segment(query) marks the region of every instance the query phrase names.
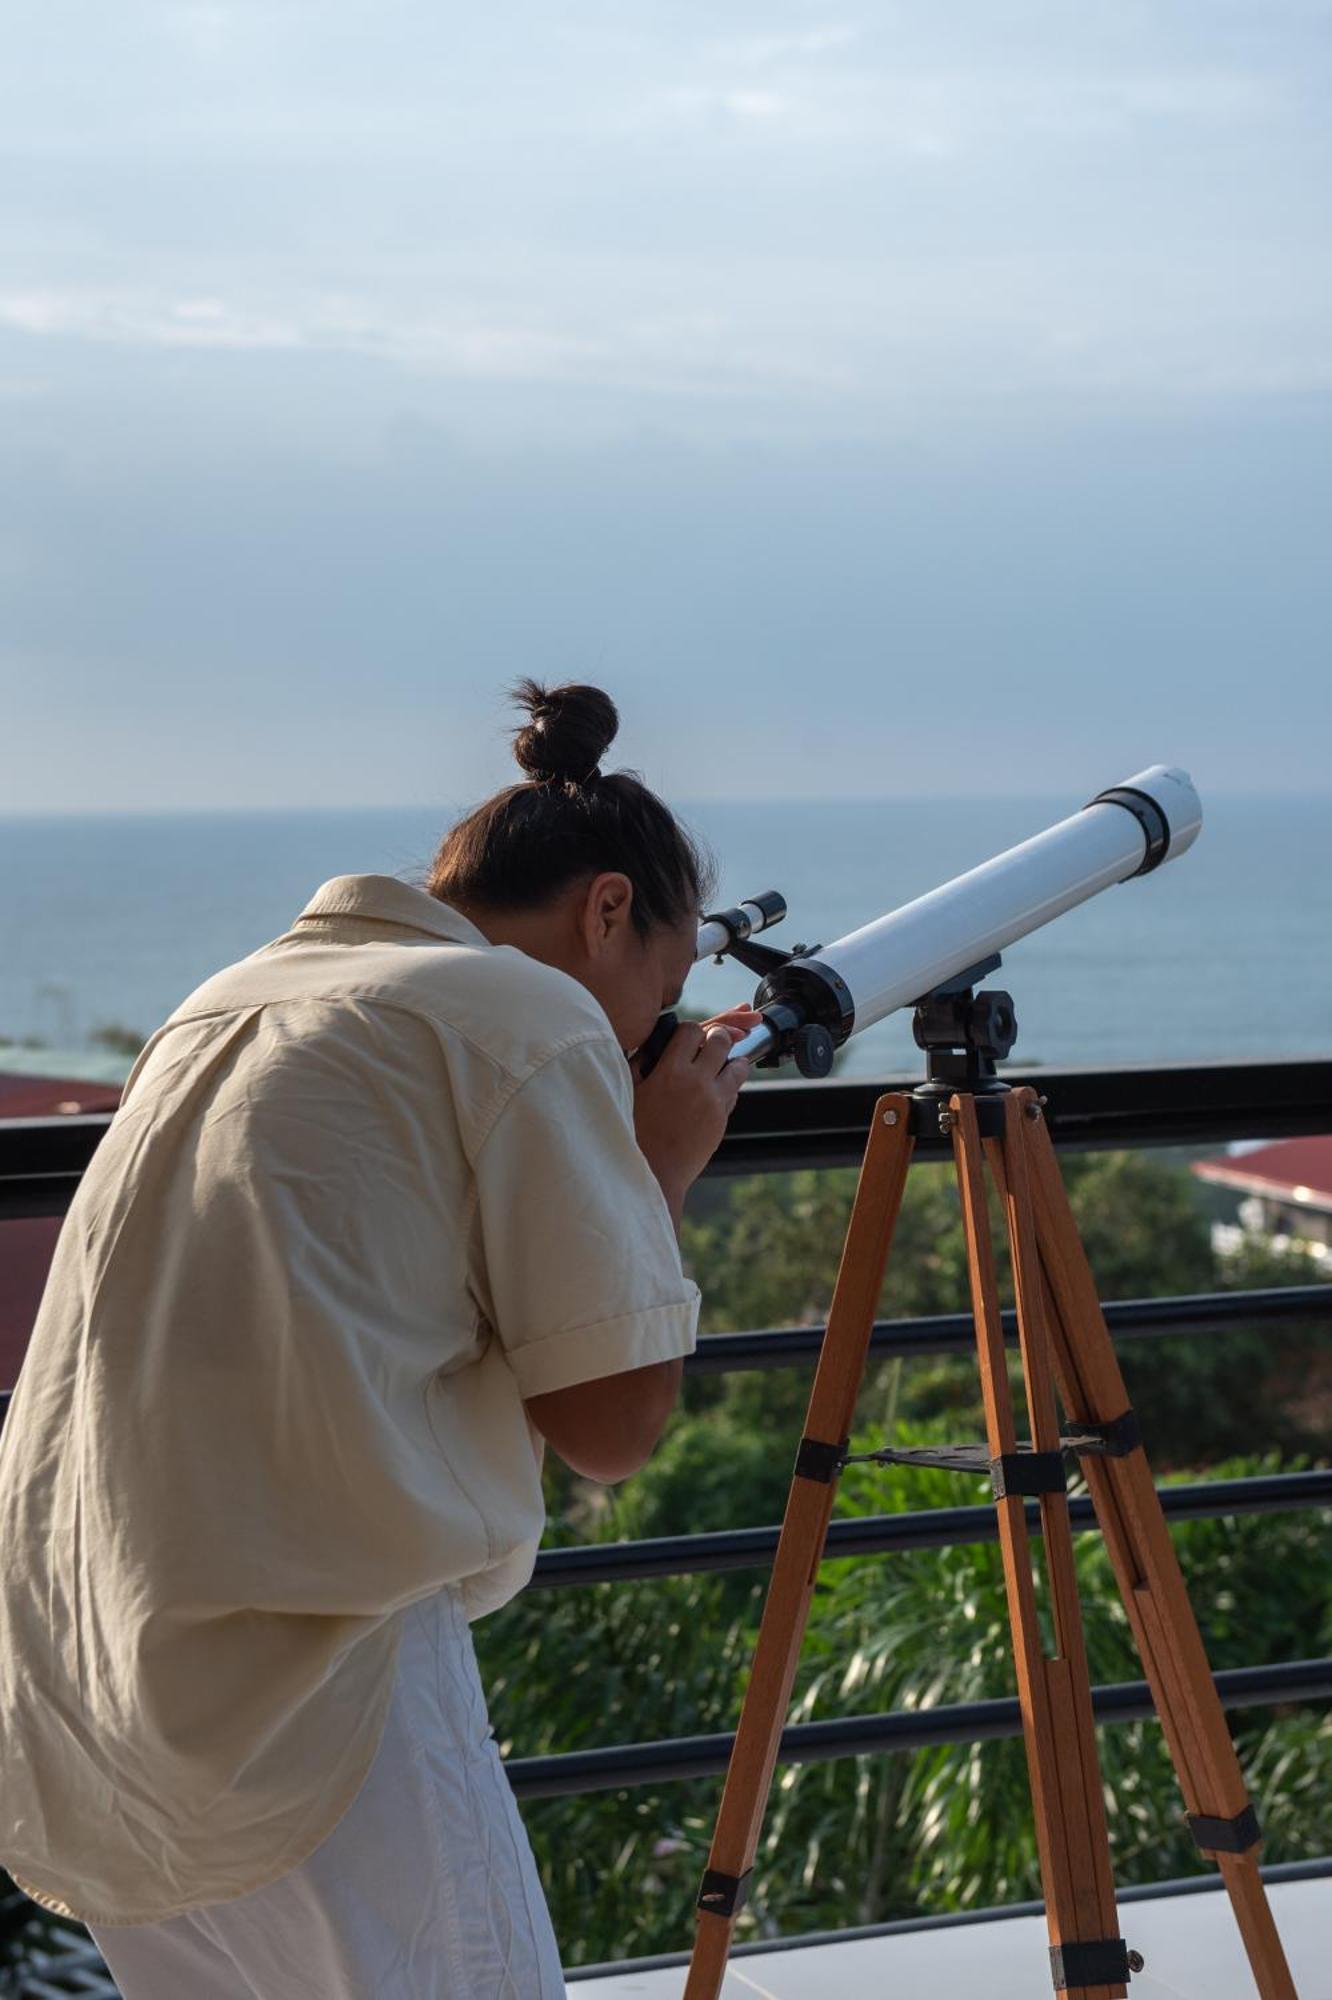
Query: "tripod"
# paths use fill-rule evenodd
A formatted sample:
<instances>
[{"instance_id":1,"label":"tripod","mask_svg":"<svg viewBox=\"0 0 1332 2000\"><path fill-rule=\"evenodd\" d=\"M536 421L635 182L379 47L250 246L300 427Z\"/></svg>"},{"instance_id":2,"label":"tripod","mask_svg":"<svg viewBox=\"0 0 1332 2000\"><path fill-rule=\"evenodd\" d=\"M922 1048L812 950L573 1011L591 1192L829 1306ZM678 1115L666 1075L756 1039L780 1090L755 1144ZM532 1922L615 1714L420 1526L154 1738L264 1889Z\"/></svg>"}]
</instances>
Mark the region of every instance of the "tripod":
<instances>
[{"instance_id":1,"label":"tripod","mask_svg":"<svg viewBox=\"0 0 1332 2000\"><path fill-rule=\"evenodd\" d=\"M950 1136L960 1190L986 1427L984 1445L857 1454L878 1463L912 1462L989 1473L993 1488L1046 1911L1053 1987L1077 2000L1119 2000L1142 1961L1119 1936L1065 1484L1065 1454L1080 1460L1177 1776L1196 1845L1219 1865L1261 2000L1298 2000L1258 1868L1260 1837L1036 1093L1003 1085L993 1070L1016 1036L1008 994L970 991L999 961L990 958L917 1005L913 1031L927 1055L927 1081L914 1092L880 1097L873 1117L707 1867L697 1901L697 1931L683 2000L717 2000L737 1915L745 1901L809 1609L867 1355L874 1315L916 1136ZM1030 1443L1017 1441L986 1199L985 1164L998 1194L1011 1254ZM1045 1545L1052 1651L1044 1650L1024 1502L1036 1497ZM1055 1385L1071 1428L1060 1431Z\"/></svg>"}]
</instances>

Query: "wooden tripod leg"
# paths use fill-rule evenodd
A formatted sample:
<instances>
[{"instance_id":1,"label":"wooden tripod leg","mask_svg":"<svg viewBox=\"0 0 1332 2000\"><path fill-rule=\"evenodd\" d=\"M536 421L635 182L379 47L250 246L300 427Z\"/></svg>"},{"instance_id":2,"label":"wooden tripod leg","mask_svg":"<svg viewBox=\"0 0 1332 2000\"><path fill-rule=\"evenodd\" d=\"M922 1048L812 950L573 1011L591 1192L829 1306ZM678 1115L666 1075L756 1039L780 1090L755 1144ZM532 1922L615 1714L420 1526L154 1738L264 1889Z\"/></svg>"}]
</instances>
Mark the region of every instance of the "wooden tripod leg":
<instances>
[{"instance_id":1,"label":"wooden tripod leg","mask_svg":"<svg viewBox=\"0 0 1332 2000\"><path fill-rule=\"evenodd\" d=\"M1066 1411L1078 1423L1090 1427L1119 1426L1118 1456L1085 1456L1084 1472L1199 1847L1220 1865L1261 2000L1298 2000L1258 1867L1260 1837L1206 1654L1127 1397L1127 1393L1046 1127L1033 1091L1013 1093L1024 1107L1025 1141L1056 1375Z\"/></svg>"},{"instance_id":2,"label":"wooden tripod leg","mask_svg":"<svg viewBox=\"0 0 1332 2000\"><path fill-rule=\"evenodd\" d=\"M837 1472L862 1382L877 1302L912 1151L909 1097L895 1093L877 1102L810 1399L805 1425L698 1906L696 1935L683 2000L714 2000L721 1989L734 1924L746 1894L835 1495Z\"/></svg>"},{"instance_id":3,"label":"wooden tripod leg","mask_svg":"<svg viewBox=\"0 0 1332 2000\"><path fill-rule=\"evenodd\" d=\"M1074 2000L1124 2000L1128 1965L1118 1930L1078 1603L1059 1434L1039 1281L1038 1253L1021 1148L1020 1112L1007 1102L1002 1150L1011 1164L1002 1190L1017 1282L1020 1337L1034 1452L1025 1456L1027 1473L1048 1470L1048 1481L1021 1477L985 1191L981 1143L974 1098L960 1095L951 1100L954 1148L961 1194L990 1459L998 1467L996 1509L1052 1956L1059 1988ZM1037 1485L1046 1544L1055 1650L1050 1656L1042 1648L1023 1491Z\"/></svg>"}]
</instances>

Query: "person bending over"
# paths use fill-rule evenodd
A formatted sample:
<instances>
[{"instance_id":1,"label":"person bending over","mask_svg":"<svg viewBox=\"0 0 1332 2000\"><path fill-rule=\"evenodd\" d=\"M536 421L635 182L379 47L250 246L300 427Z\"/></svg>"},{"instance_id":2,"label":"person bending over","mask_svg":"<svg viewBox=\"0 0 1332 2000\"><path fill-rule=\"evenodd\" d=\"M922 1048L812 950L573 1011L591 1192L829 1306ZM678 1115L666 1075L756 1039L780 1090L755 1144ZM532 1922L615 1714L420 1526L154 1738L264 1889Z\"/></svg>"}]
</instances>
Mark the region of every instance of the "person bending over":
<instances>
[{"instance_id":1,"label":"person bending over","mask_svg":"<svg viewBox=\"0 0 1332 2000\"><path fill-rule=\"evenodd\" d=\"M528 1582L544 1522L541 1464L546 1443L579 1475L615 1483L643 1465L663 1431L697 1335L698 1289L683 1276L676 1235L685 1193L719 1143L748 1066L725 1060L750 1011L679 1029L645 1082L626 1061L682 990L707 886L699 850L635 774L599 770L619 718L599 689L524 684L516 754L525 775L447 833L422 888L378 874L328 880L284 935L202 984L149 1040L70 1207L0 1446L0 1858L31 1897L88 1924L126 2000L551 2000L565 1993L551 1919L488 1719L468 1627Z\"/></svg>"}]
</instances>

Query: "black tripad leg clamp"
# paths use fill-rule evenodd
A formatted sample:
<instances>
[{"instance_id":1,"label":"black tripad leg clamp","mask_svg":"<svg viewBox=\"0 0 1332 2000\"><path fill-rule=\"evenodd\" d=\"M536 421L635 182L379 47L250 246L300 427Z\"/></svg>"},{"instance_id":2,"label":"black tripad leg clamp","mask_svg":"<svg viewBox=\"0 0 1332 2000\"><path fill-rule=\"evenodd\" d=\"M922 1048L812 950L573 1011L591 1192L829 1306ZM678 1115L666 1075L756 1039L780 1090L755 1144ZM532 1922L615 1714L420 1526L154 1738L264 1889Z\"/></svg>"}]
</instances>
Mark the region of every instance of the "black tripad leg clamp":
<instances>
[{"instance_id":1,"label":"black tripad leg clamp","mask_svg":"<svg viewBox=\"0 0 1332 2000\"><path fill-rule=\"evenodd\" d=\"M1130 1961L1126 1942L1122 1938L1087 1941L1070 1941L1050 1948L1050 1956L1053 1985L1057 1991L1078 1987L1125 1983L1130 1979Z\"/></svg>"},{"instance_id":2,"label":"black tripad leg clamp","mask_svg":"<svg viewBox=\"0 0 1332 2000\"><path fill-rule=\"evenodd\" d=\"M1061 1440L1063 1448L1079 1454L1104 1457L1124 1457L1142 1446L1142 1434L1135 1411L1130 1407L1117 1418L1105 1424L1081 1424Z\"/></svg>"},{"instance_id":3,"label":"black tripad leg clamp","mask_svg":"<svg viewBox=\"0 0 1332 2000\"><path fill-rule=\"evenodd\" d=\"M838 1445L804 1436L801 1441L794 1466L794 1476L828 1483L839 1474L846 1457L850 1438L843 1439Z\"/></svg>"},{"instance_id":4,"label":"black tripad leg clamp","mask_svg":"<svg viewBox=\"0 0 1332 2000\"><path fill-rule=\"evenodd\" d=\"M739 1878L719 1870L709 1869L705 1872L697 1901L697 1908L711 1914L730 1916L738 1912L747 1900L752 1873L752 1867Z\"/></svg>"},{"instance_id":5,"label":"black tripad leg clamp","mask_svg":"<svg viewBox=\"0 0 1332 2000\"><path fill-rule=\"evenodd\" d=\"M1043 1494L1066 1491L1066 1475L1061 1451L1040 1452L1029 1451L999 1456L990 1460L990 1473L995 1499L1017 1496L1035 1497Z\"/></svg>"},{"instance_id":6,"label":"black tripad leg clamp","mask_svg":"<svg viewBox=\"0 0 1332 2000\"><path fill-rule=\"evenodd\" d=\"M1241 1853L1260 1843L1262 1836L1255 1808L1250 1804L1239 1814L1230 1819L1196 1815L1188 1816L1189 1829L1199 1849L1208 1852Z\"/></svg>"}]
</instances>

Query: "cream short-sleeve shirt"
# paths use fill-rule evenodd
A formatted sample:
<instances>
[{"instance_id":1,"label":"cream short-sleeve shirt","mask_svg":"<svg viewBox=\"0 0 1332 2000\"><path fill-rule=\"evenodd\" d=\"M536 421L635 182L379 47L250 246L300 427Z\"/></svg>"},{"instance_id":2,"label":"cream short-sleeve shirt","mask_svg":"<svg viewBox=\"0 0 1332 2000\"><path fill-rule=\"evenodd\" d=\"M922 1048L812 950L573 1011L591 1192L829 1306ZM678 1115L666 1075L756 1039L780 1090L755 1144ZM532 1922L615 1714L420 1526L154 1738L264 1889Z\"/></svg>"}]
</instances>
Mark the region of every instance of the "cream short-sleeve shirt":
<instances>
[{"instance_id":1,"label":"cream short-sleeve shirt","mask_svg":"<svg viewBox=\"0 0 1332 2000\"><path fill-rule=\"evenodd\" d=\"M268 1884L313 1851L357 1793L379 1742L404 1606L453 1582L473 1619L503 1604L529 1579L543 1523L540 1440L524 1398L692 1352L699 1293L684 1276L667 1203L634 1138L631 1076L602 1007L578 982L510 947L494 947L460 914L399 879L339 876L320 889L290 932L203 984L150 1039L67 1215L0 1446L0 1861L48 1907L95 1923L153 1921Z\"/></svg>"}]
</instances>

